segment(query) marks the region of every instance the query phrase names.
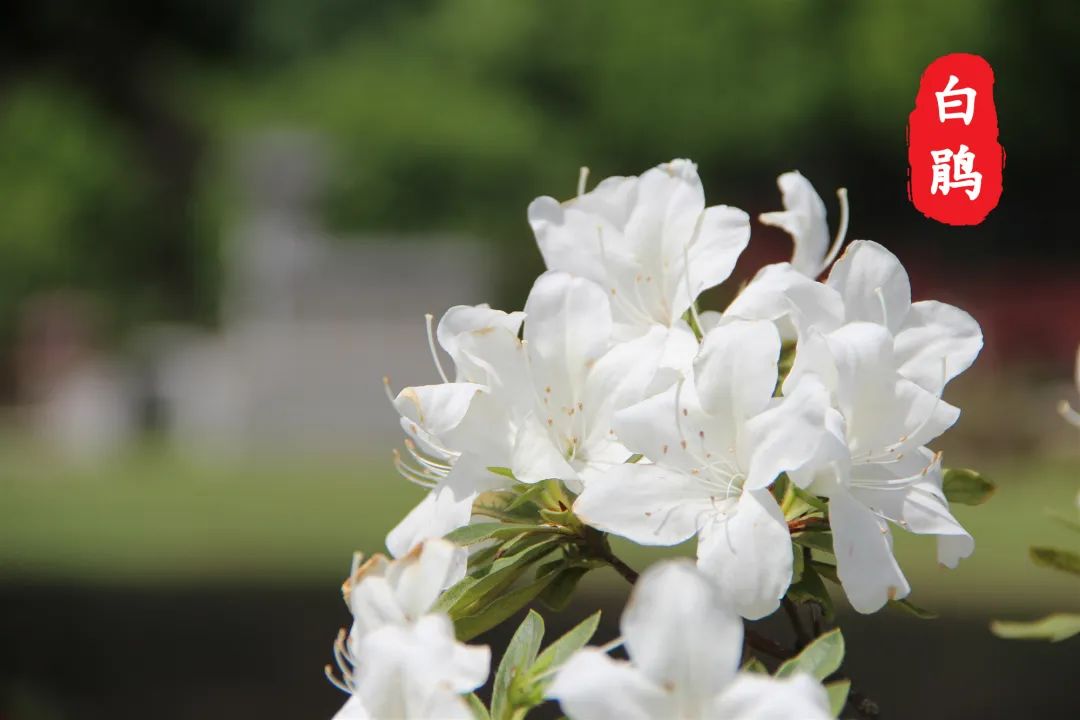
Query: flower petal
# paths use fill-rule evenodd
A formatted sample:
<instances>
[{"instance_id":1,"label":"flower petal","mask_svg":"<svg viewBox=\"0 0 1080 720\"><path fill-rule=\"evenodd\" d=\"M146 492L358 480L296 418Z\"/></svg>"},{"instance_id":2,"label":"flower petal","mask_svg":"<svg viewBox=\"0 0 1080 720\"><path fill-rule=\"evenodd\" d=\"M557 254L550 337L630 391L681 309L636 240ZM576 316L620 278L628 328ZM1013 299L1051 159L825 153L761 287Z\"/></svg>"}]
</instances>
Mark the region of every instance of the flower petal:
<instances>
[{"instance_id":1,"label":"flower petal","mask_svg":"<svg viewBox=\"0 0 1080 720\"><path fill-rule=\"evenodd\" d=\"M393 588L396 600L408 619L415 620L427 613L445 588L449 587L462 573L462 556L459 547L446 540L435 538L427 540L415 547L404 557L390 564L386 574L387 580Z\"/></svg>"},{"instance_id":2,"label":"flower petal","mask_svg":"<svg viewBox=\"0 0 1080 720\"><path fill-rule=\"evenodd\" d=\"M741 620L721 603L715 586L687 560L660 562L644 572L635 587L621 619L621 627L628 654L636 667L658 686L672 689L679 699L680 707L704 707L735 674L742 652L743 627Z\"/></svg>"},{"instance_id":3,"label":"flower petal","mask_svg":"<svg viewBox=\"0 0 1080 720\"><path fill-rule=\"evenodd\" d=\"M726 688L717 699L711 716L728 720L829 720L833 717L830 711L827 693L822 685L809 675L803 673L780 679L758 674L740 673L734 682Z\"/></svg>"},{"instance_id":4,"label":"flower petal","mask_svg":"<svg viewBox=\"0 0 1080 720\"><path fill-rule=\"evenodd\" d=\"M521 482L534 483L549 479L576 480L577 474L567 461L560 449L556 446L547 427L531 412L520 422L515 440L510 467L515 478Z\"/></svg>"},{"instance_id":5,"label":"flower petal","mask_svg":"<svg viewBox=\"0 0 1080 720\"><path fill-rule=\"evenodd\" d=\"M755 490L767 487L783 472L798 470L815 458L824 439L826 411L831 407L828 391L817 376L807 375L793 390L791 394L777 401L763 412L748 420L739 436L738 454L741 466L749 468L744 487Z\"/></svg>"},{"instance_id":6,"label":"flower petal","mask_svg":"<svg viewBox=\"0 0 1080 720\"><path fill-rule=\"evenodd\" d=\"M595 648L587 648L574 654L562 667L548 691L547 697L558 700L563 711L574 720L652 720L656 718L673 717L675 709L668 695L627 662L614 660Z\"/></svg>"},{"instance_id":7,"label":"flower petal","mask_svg":"<svg viewBox=\"0 0 1080 720\"><path fill-rule=\"evenodd\" d=\"M413 429L414 436L421 429L438 438L457 427L465 416L474 397L485 390L483 386L472 383L444 383L435 385L408 387L400 391L394 401L395 408L399 411L408 430ZM418 426L415 430L408 423Z\"/></svg>"},{"instance_id":8,"label":"flower petal","mask_svg":"<svg viewBox=\"0 0 1080 720\"><path fill-rule=\"evenodd\" d=\"M810 278L815 278L823 271L825 258L829 249L830 241L824 202L809 181L796 170L779 175L777 183L782 195L784 211L763 213L758 217L762 223L780 228L792 236L794 248L791 264L798 272Z\"/></svg>"},{"instance_id":9,"label":"flower petal","mask_svg":"<svg viewBox=\"0 0 1080 720\"><path fill-rule=\"evenodd\" d=\"M694 382L701 407L711 415L732 418L737 425L764 410L769 403L778 379L777 366L781 345L777 330L772 323L764 321L745 321L737 320L714 328L703 339L700 352L694 363Z\"/></svg>"},{"instance_id":10,"label":"flower petal","mask_svg":"<svg viewBox=\"0 0 1080 720\"><path fill-rule=\"evenodd\" d=\"M787 526L779 506L767 490L745 490L738 502L726 519L716 521L702 529L698 549L698 565L702 571L714 579L725 601L746 619L757 619L773 612L791 583L793 563L792 546Z\"/></svg>"},{"instance_id":11,"label":"flower petal","mask_svg":"<svg viewBox=\"0 0 1080 720\"><path fill-rule=\"evenodd\" d=\"M574 513L592 527L624 537L643 545L673 545L685 541L696 533L704 516L713 511L708 489L698 478L658 465L621 464L588 480L583 491L574 504Z\"/></svg>"},{"instance_id":12,"label":"flower petal","mask_svg":"<svg viewBox=\"0 0 1080 720\"><path fill-rule=\"evenodd\" d=\"M860 613L873 613L882 607L888 600L905 598L911 590L892 553L892 543L888 525L872 511L843 490L839 490L830 496L829 511L839 578L852 607Z\"/></svg>"},{"instance_id":13,"label":"flower petal","mask_svg":"<svg viewBox=\"0 0 1080 720\"><path fill-rule=\"evenodd\" d=\"M826 284L838 291L843 298L848 322L870 322L884 325L894 335L902 328L911 305L910 284L906 270L895 256L878 243L864 240L858 240L851 243L833 266Z\"/></svg>"},{"instance_id":14,"label":"flower petal","mask_svg":"<svg viewBox=\"0 0 1080 720\"><path fill-rule=\"evenodd\" d=\"M971 366L983 346L983 338L980 326L970 314L956 307L935 301L914 302L895 340L896 355L900 373L928 390L939 393L947 382Z\"/></svg>"},{"instance_id":15,"label":"flower petal","mask_svg":"<svg viewBox=\"0 0 1080 720\"><path fill-rule=\"evenodd\" d=\"M723 312L724 319L769 320L777 323L784 340L793 340L804 335L811 327L826 332L836 329L844 322L843 300L836 290L809 278L786 262L763 267Z\"/></svg>"},{"instance_id":16,"label":"flower petal","mask_svg":"<svg viewBox=\"0 0 1080 720\"><path fill-rule=\"evenodd\" d=\"M473 382L484 385L494 392L504 388L511 392L517 392L523 387L526 376L525 353L518 336L524 316L522 312L507 313L492 309L485 305L472 306L455 306L446 312L440 322L437 331L439 343L454 360L457 371L455 380L459 382Z\"/></svg>"}]
</instances>

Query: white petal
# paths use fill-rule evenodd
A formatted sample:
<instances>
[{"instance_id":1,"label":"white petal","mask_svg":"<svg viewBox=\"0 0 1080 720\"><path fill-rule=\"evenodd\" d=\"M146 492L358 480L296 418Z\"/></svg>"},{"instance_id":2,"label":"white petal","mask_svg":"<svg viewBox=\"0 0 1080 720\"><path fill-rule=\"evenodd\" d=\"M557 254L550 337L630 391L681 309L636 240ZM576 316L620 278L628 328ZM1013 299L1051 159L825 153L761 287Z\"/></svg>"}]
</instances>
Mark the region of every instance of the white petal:
<instances>
[{"instance_id":1,"label":"white petal","mask_svg":"<svg viewBox=\"0 0 1080 720\"><path fill-rule=\"evenodd\" d=\"M832 716L830 711L827 693L820 683L807 674L797 674L788 678L780 679L758 674L740 673L736 680L722 692L715 702L713 717L728 720L830 720Z\"/></svg>"},{"instance_id":2,"label":"white petal","mask_svg":"<svg viewBox=\"0 0 1080 720\"><path fill-rule=\"evenodd\" d=\"M396 598L407 618L414 620L428 612L443 590L453 583L461 574L461 548L446 540L436 538L427 540L412 549L406 556L391 564L386 573L387 581L393 586Z\"/></svg>"},{"instance_id":3,"label":"white petal","mask_svg":"<svg viewBox=\"0 0 1080 720\"><path fill-rule=\"evenodd\" d=\"M558 272L547 272L537 279L526 302L526 320L524 333L536 396L547 400L549 412L562 412L575 407L586 375L599 358L609 349L613 328L610 308L605 293L595 283Z\"/></svg>"},{"instance_id":4,"label":"white petal","mask_svg":"<svg viewBox=\"0 0 1080 720\"><path fill-rule=\"evenodd\" d=\"M515 478L522 482L533 483L548 479L572 480L577 478L577 473L568 463L560 448L555 445L546 425L532 413L520 423L514 445L513 454L510 467Z\"/></svg>"},{"instance_id":5,"label":"white petal","mask_svg":"<svg viewBox=\"0 0 1080 720\"><path fill-rule=\"evenodd\" d=\"M865 321L885 325L894 335L901 329L911 305L909 280L906 271L896 257L882 246L872 241L858 240L851 243L834 265L826 283L838 291L844 299L847 322Z\"/></svg>"},{"instance_id":6,"label":"white petal","mask_svg":"<svg viewBox=\"0 0 1080 720\"><path fill-rule=\"evenodd\" d=\"M614 660L596 649L587 648L572 656L557 674L546 696L558 700L563 711L573 720L650 720L672 716L673 707L670 699L664 692L628 663Z\"/></svg>"},{"instance_id":7,"label":"white petal","mask_svg":"<svg viewBox=\"0 0 1080 720\"><path fill-rule=\"evenodd\" d=\"M442 383L444 384L410 387L401 390L394 402L395 407L405 419L438 438L458 426L465 416L474 397L486 389L482 386L471 383Z\"/></svg>"},{"instance_id":8,"label":"white petal","mask_svg":"<svg viewBox=\"0 0 1080 720\"><path fill-rule=\"evenodd\" d=\"M719 284L728 279L738 259L748 243L750 235L749 216L742 210L727 206L714 206L706 209L702 215L687 253L689 257L688 279L685 284L690 286L691 297L684 297L682 293L677 293L673 302L673 320L681 316L700 293Z\"/></svg>"},{"instance_id":9,"label":"white petal","mask_svg":"<svg viewBox=\"0 0 1080 720\"><path fill-rule=\"evenodd\" d=\"M716 521L702 530L698 548L698 564L702 571L714 578L722 596L742 616L753 620L774 612L791 582L793 562L792 544L786 523L778 505L767 490L746 490L725 520Z\"/></svg>"},{"instance_id":10,"label":"white petal","mask_svg":"<svg viewBox=\"0 0 1080 720\"><path fill-rule=\"evenodd\" d=\"M744 487L751 489L761 489L771 484L781 473L800 469L815 458L824 439L826 411L830 408L828 391L817 377L807 375L793 390L791 394L776 402L765 411L747 421L739 438L739 455L742 467L749 467Z\"/></svg>"},{"instance_id":11,"label":"white petal","mask_svg":"<svg viewBox=\"0 0 1080 720\"><path fill-rule=\"evenodd\" d=\"M353 624L349 639L351 644L373 631L387 625L404 623L407 619L404 611L397 599L392 585L387 581L386 574L390 565L385 556L376 554L357 568L346 584L346 599L353 617Z\"/></svg>"},{"instance_id":12,"label":"white petal","mask_svg":"<svg viewBox=\"0 0 1080 720\"><path fill-rule=\"evenodd\" d=\"M896 356L900 373L930 391L939 392L947 382L971 366L983 346L982 332L977 322L966 312L953 306L934 301L921 301L913 304L895 340Z\"/></svg>"},{"instance_id":13,"label":"white petal","mask_svg":"<svg viewBox=\"0 0 1080 720\"><path fill-rule=\"evenodd\" d=\"M447 311L440 322L437 331L439 343L455 361L457 382L473 382L484 385L494 393L504 388L509 392L518 392L523 388L526 377L525 352L517 336L525 313L520 312L508 313L491 309L485 305L475 306L456 306Z\"/></svg>"},{"instance_id":14,"label":"white petal","mask_svg":"<svg viewBox=\"0 0 1080 720\"><path fill-rule=\"evenodd\" d=\"M703 707L735 674L742 652L743 627L741 620L722 603L713 584L687 560L656 563L642 574L622 615L621 627L628 654L636 667L658 686L672 688L682 707Z\"/></svg>"},{"instance_id":15,"label":"white petal","mask_svg":"<svg viewBox=\"0 0 1080 720\"><path fill-rule=\"evenodd\" d=\"M696 416L700 414L691 384L684 384L682 388L675 386L617 412L614 418L614 427L617 437L633 452L640 453L650 460L670 468L689 472L700 464L683 445L684 436L679 433L676 403L677 398L682 407L693 406Z\"/></svg>"},{"instance_id":16,"label":"white petal","mask_svg":"<svg viewBox=\"0 0 1080 720\"><path fill-rule=\"evenodd\" d=\"M843 301L836 290L809 278L787 263L764 266L725 310L723 315L725 319L768 320L778 323L782 336L786 340L793 340L803 335L812 327L826 333L835 329L844 322Z\"/></svg>"},{"instance_id":17,"label":"white petal","mask_svg":"<svg viewBox=\"0 0 1080 720\"><path fill-rule=\"evenodd\" d=\"M390 531L386 538L386 547L395 558L403 557L424 540L443 536L455 529L469 524L475 494L463 496L459 499L449 487L443 486L434 489Z\"/></svg>"},{"instance_id":18,"label":"white petal","mask_svg":"<svg viewBox=\"0 0 1080 720\"><path fill-rule=\"evenodd\" d=\"M642 545L674 545L686 540L695 534L704 518L714 511L707 488L698 478L657 465L622 464L588 480L583 491L574 504L574 511L587 525L622 536Z\"/></svg>"},{"instance_id":19,"label":"white petal","mask_svg":"<svg viewBox=\"0 0 1080 720\"><path fill-rule=\"evenodd\" d=\"M830 497L829 512L839 576L846 594L854 609L862 613L872 613L879 609L890 599L901 599L908 595L910 588L893 555L891 537L887 524L846 492L840 490Z\"/></svg>"},{"instance_id":20,"label":"white petal","mask_svg":"<svg viewBox=\"0 0 1080 720\"><path fill-rule=\"evenodd\" d=\"M736 424L764 410L773 394L778 379L777 366L781 345L777 330L772 323L764 321L733 321L713 329L703 339L700 353L694 363L694 381L698 398L704 410L710 414L734 419Z\"/></svg>"},{"instance_id":21,"label":"white petal","mask_svg":"<svg viewBox=\"0 0 1080 720\"><path fill-rule=\"evenodd\" d=\"M797 271L810 278L816 278L824 268L824 261L829 248L830 242L824 202L808 180L797 171L783 173L778 177L777 184L782 193L783 211L764 213L759 218L762 223L780 228L792 236L794 247L792 265Z\"/></svg>"}]
</instances>

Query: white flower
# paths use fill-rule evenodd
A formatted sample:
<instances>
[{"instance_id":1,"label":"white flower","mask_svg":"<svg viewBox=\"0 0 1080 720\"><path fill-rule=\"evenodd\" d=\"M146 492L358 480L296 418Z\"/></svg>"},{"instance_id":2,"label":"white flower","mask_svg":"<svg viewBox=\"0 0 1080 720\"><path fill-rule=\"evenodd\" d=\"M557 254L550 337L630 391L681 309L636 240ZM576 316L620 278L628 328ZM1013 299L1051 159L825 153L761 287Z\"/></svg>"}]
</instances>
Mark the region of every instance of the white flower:
<instances>
[{"instance_id":1,"label":"white flower","mask_svg":"<svg viewBox=\"0 0 1080 720\"><path fill-rule=\"evenodd\" d=\"M483 685L489 673L490 652L487 647L472 647L456 642L452 625L446 615L428 615L409 625L384 627L364 637L351 654L355 670L347 676L347 688L353 695L335 716L335 720L457 720L470 720L474 716L462 696Z\"/></svg>"},{"instance_id":2,"label":"white flower","mask_svg":"<svg viewBox=\"0 0 1080 720\"><path fill-rule=\"evenodd\" d=\"M674 545L698 534L698 566L715 579L728 602L744 617L759 618L774 611L792 581L792 547L786 522L768 487L780 473L797 469L815 457L824 436L824 415L829 403L825 388L809 379L787 398L774 398L780 342L776 328L767 321L736 321L713 329L707 335L686 381L616 414L617 436L633 450L642 453L652 464L622 464L589 482L573 508L585 523L647 545Z\"/></svg>"},{"instance_id":3,"label":"white flower","mask_svg":"<svg viewBox=\"0 0 1080 720\"><path fill-rule=\"evenodd\" d=\"M405 625L415 621L429 612L445 588L452 584L460 561L453 543L440 539L431 539L417 545L403 558L391 561L381 554L374 555L361 564L359 555L354 561L353 571L342 587L343 594L354 620L349 636L352 644L368 633L387 625Z\"/></svg>"},{"instance_id":4,"label":"white flower","mask_svg":"<svg viewBox=\"0 0 1080 720\"><path fill-rule=\"evenodd\" d=\"M486 647L471 647L456 641L452 624L446 615L429 613L443 590L458 573L459 556L454 545L444 540L427 540L400 560L390 561L378 554L356 567L342 589L355 621L347 637L339 636L334 649L343 679L333 681L352 696L335 717L341 720L416 718L470 718L470 711L461 696L485 683L490 665L490 650Z\"/></svg>"},{"instance_id":5,"label":"white flower","mask_svg":"<svg viewBox=\"0 0 1080 720\"><path fill-rule=\"evenodd\" d=\"M539 197L529 206L528 217L547 267L597 282L611 297L616 323L644 328L656 322L667 327L685 326L680 320L701 292L726 280L749 239L749 219L745 212L728 206L705 207L704 193L694 162L676 159L635 177L613 177L605 179L593 190L561 204L552 197Z\"/></svg>"},{"instance_id":6,"label":"white flower","mask_svg":"<svg viewBox=\"0 0 1080 720\"><path fill-rule=\"evenodd\" d=\"M1066 421L1075 426L1080 428L1080 413L1077 413L1066 400L1060 400L1058 408L1060 413ZM1080 389L1080 351L1078 351L1074 380L1078 389ZM1077 503L1080 504L1080 498Z\"/></svg>"},{"instance_id":7,"label":"white flower","mask_svg":"<svg viewBox=\"0 0 1080 720\"><path fill-rule=\"evenodd\" d=\"M630 662L614 660L596 648L586 648L570 658L557 675L548 693L572 720L650 720L658 718L685 720L721 718L728 720L818 720L830 717L825 689L804 673L784 680L737 672L742 652L743 628L740 618L722 605L714 585L686 561L668 561L649 568L641 577L622 616L621 629Z\"/></svg>"},{"instance_id":8,"label":"white flower","mask_svg":"<svg viewBox=\"0 0 1080 720\"><path fill-rule=\"evenodd\" d=\"M968 313L953 306L935 301L912 302L908 275L896 256L874 241L853 241L833 266L824 284L808 279L786 263L764 267L724 312L721 322L733 319L767 319L777 323L786 338L802 338L811 328L827 334L848 323L869 322L885 327L893 337L895 358L901 374L929 391L940 394L946 383L968 368L981 350L983 342L980 326Z\"/></svg>"},{"instance_id":9,"label":"white flower","mask_svg":"<svg viewBox=\"0 0 1080 720\"><path fill-rule=\"evenodd\" d=\"M777 182L782 194L784 210L764 213L758 217L762 223L783 229L792 236L794 247L793 256L790 265L796 271L812 279L821 274L831 262L843 241L847 224L846 190L837 191L841 201L841 227L831 248L824 203L809 181L796 170L779 176Z\"/></svg>"},{"instance_id":10,"label":"white flower","mask_svg":"<svg viewBox=\"0 0 1080 720\"><path fill-rule=\"evenodd\" d=\"M478 493L504 486L508 480L487 470L491 467L509 466L514 437L508 420L516 397L527 391L527 366L524 349L518 337L524 313L506 313L484 306L457 306L448 310L438 325L438 341L454 361L454 381L435 385L404 388L393 401L409 439L405 443L411 455L411 463L396 456L396 464L403 477L431 491L387 536L387 547L395 557L403 556L424 539L441 536L470 522L473 503ZM428 320L432 354L441 375L448 380L436 354Z\"/></svg>"},{"instance_id":11,"label":"white flower","mask_svg":"<svg viewBox=\"0 0 1080 720\"><path fill-rule=\"evenodd\" d=\"M938 561L951 568L973 551L974 541L952 516L943 492L940 459L924 446L954 424L960 411L898 372L892 337L885 326L869 322L852 322L826 335L815 330L800 342L794 366L784 384L784 392L794 394L807 379L817 388L823 380L831 395L833 407L825 417L830 436L815 461L789 474L795 483L829 499L829 515L839 576L852 607L863 613L877 611L886 601L905 597L911 589L893 556L888 520L914 533L938 535Z\"/></svg>"}]
</instances>

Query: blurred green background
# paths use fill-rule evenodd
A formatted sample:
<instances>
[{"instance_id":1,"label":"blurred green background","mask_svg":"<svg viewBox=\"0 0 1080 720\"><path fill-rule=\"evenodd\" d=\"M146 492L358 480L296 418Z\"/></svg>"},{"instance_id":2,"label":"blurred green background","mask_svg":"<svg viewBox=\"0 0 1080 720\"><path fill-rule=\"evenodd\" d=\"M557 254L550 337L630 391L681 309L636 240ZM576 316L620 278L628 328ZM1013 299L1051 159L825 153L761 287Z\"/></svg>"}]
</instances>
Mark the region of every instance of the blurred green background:
<instances>
[{"instance_id":1,"label":"blurred green background","mask_svg":"<svg viewBox=\"0 0 1080 720\"><path fill-rule=\"evenodd\" d=\"M977 466L1001 486L990 504L957 512L977 539L977 554L951 573L934 566L931 544L915 537L897 540L918 603L936 608L943 618L919 624L890 614L852 619L851 653L888 670L868 670L868 690L889 717L1051 717L1066 711L1051 698L1080 648L1009 644L985 633L986 619L1078 607L1076 584L1028 564L1025 546L1073 540L1045 518L1046 507L1073 507L1080 484L1079 439L1055 416L1054 402L1073 395L1072 364L1080 331L1080 273L1069 171L1080 161L1074 138L1080 21L1075 3L763 0L753 3L608 1L347 0L125 3L15 0L0 24L0 607L0 719L142 717L180 718L328 716L340 700L318 677L336 628L348 620L335 591L354 549L379 550L386 531L419 497L389 466L396 421L389 409L372 410L383 434L345 427L356 441L317 451L251 448L206 459L170 442L152 392L140 394L133 439L92 460L67 457L35 429L35 412L59 370L40 367L68 351L132 363L147 327L181 326L211 335L228 329L229 243L249 213L241 169L244 144L269 132L315 138L324 150L311 212L333 245L349 246L422 303L438 296L381 249L380 237L472 238L491 269L482 301L516 308L541 265L524 216L532 197L573 193L579 165L590 165L594 177L635 173L676 156L697 161L709 200L759 212L777 208L776 174L797 167L814 182L834 214L833 187L849 187L853 237L873 237L907 263L916 295L956 302L981 320L988 345L976 368L949 390L966 415L943 444L947 465ZM980 227L951 229L924 218L907 202L905 127L923 68L950 51L981 53L996 70L995 96L1007 161L1002 203ZM786 238L757 226L737 279L787 252ZM613 575L587 585L588 596L616 609L622 592ZM61 340L39 330L62 298ZM347 382L374 387L385 370L358 368ZM362 343L390 342L373 330ZM724 289L706 302L722 306Z\"/></svg>"}]
</instances>

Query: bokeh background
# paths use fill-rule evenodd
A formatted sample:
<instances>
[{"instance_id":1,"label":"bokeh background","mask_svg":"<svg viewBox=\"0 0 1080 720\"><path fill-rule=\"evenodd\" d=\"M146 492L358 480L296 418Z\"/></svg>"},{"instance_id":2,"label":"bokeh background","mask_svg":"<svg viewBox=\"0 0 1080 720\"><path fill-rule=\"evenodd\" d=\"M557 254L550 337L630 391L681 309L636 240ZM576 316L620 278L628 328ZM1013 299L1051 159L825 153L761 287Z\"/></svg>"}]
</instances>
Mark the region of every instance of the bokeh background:
<instances>
[{"instance_id":1,"label":"bokeh background","mask_svg":"<svg viewBox=\"0 0 1080 720\"><path fill-rule=\"evenodd\" d=\"M853 237L875 238L897 253L909 269L916 296L958 303L982 322L987 345L975 368L949 387L947 398L965 408L960 424L940 443L948 465L977 467L1000 485L990 504L957 512L978 539L976 555L951 572L936 568L929 540L897 539L916 602L941 614L932 622L890 613L842 616L856 684L890 718L1069 717L1076 705L1066 698L1080 646L1005 642L988 634L990 617L1024 618L1080 604L1075 582L1029 565L1026 545L1075 542L1044 511L1074 509L1080 482L1080 438L1055 415L1056 401L1074 397L1073 364L1080 337L1080 281L1073 178L1080 19L1074 2L760 0L756 3L445 0L164 0L156 4L14 0L0 20L0 719L328 717L343 700L320 676L336 629L349 620L338 591L353 550L378 551L385 533L420 496L390 468L397 420L381 390L384 373L397 386L435 381L422 318L457 302L518 307L541 264L525 220L527 202L539 195L571 196L582 164L598 177L635 173L676 156L698 161L709 201L757 212L779 208L776 174L798 168L816 184L836 218L835 187L849 187ZM922 71L935 57L958 50L984 55L996 71L996 101L1007 160L1002 204L978 228L946 228L922 217L907 201L905 127ZM709 293L704 305L721 309L739 280L790 251L786 237L759 225L729 287ZM615 575L596 572L560 628L601 603L609 639L626 589Z\"/></svg>"}]
</instances>

